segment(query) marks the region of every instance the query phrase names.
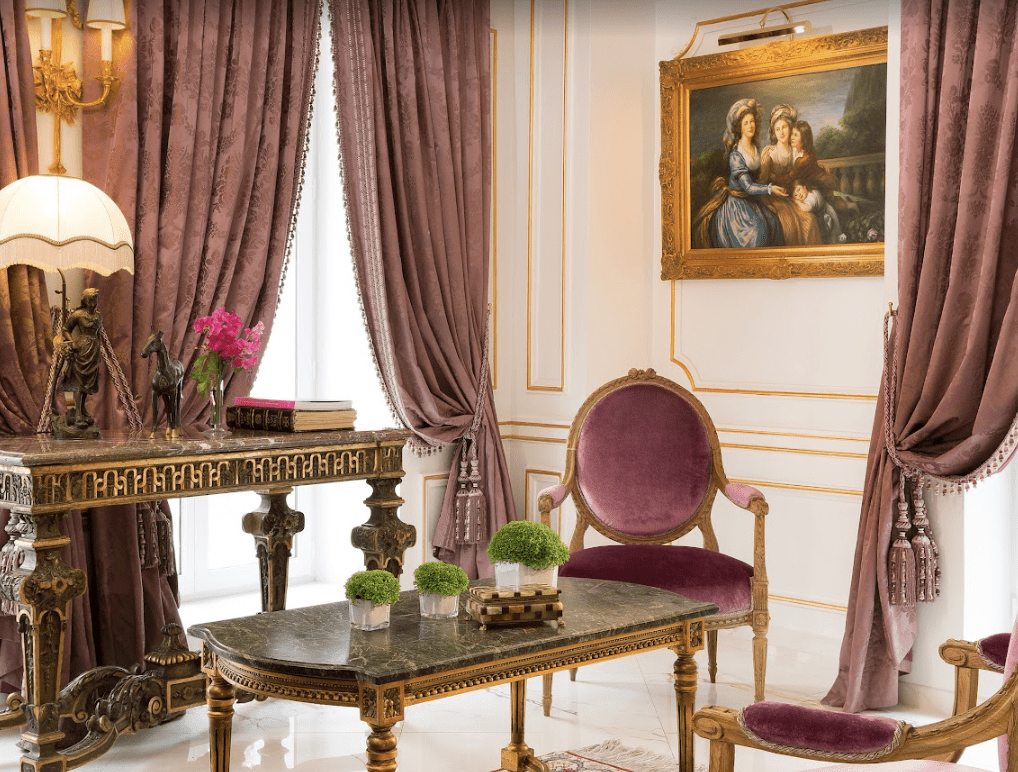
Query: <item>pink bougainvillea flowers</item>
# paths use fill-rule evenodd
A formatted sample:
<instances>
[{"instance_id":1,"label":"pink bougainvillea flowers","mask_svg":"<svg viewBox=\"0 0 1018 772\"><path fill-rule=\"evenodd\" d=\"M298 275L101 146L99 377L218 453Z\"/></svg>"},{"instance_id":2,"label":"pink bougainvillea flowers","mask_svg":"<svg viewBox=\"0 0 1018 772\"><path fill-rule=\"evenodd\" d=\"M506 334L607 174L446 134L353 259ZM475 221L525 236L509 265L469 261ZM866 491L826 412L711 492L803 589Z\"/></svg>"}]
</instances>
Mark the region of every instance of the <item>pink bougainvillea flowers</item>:
<instances>
[{"instance_id":1,"label":"pink bougainvillea flowers","mask_svg":"<svg viewBox=\"0 0 1018 772\"><path fill-rule=\"evenodd\" d=\"M203 398L208 398L211 383L223 379L229 370L250 369L256 362L264 326L262 322L245 329L239 316L220 307L209 316L196 319L194 323L194 331L204 336L200 352L191 371L191 376L197 383L199 391Z\"/></svg>"}]
</instances>

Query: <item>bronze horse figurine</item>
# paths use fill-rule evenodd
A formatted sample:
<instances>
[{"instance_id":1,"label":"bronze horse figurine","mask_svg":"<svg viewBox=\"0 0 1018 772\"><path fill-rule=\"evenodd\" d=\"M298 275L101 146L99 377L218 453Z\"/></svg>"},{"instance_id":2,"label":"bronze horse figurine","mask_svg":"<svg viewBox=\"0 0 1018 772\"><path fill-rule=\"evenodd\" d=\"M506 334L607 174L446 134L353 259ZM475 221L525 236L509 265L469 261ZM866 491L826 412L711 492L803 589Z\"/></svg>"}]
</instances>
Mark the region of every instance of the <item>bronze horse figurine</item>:
<instances>
[{"instance_id":1,"label":"bronze horse figurine","mask_svg":"<svg viewBox=\"0 0 1018 772\"><path fill-rule=\"evenodd\" d=\"M152 376L152 399L153 421L150 437L154 439L158 425L159 405L160 398L163 402L167 421L166 438L169 439L181 436L180 415L184 369L181 362L170 357L162 338L163 334L161 330L151 334L140 355L145 358L155 351L157 357L157 364Z\"/></svg>"}]
</instances>

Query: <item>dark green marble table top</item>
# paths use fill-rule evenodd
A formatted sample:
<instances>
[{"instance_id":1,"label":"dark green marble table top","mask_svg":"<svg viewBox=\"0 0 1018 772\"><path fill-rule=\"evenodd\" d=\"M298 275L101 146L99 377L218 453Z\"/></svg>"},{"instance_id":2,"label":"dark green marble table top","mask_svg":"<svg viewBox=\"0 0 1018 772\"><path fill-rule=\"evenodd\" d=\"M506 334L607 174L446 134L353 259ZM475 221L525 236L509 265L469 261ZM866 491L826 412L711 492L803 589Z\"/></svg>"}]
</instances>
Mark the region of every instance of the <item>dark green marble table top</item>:
<instances>
[{"instance_id":1,"label":"dark green marble table top","mask_svg":"<svg viewBox=\"0 0 1018 772\"><path fill-rule=\"evenodd\" d=\"M347 601L201 624L190 627L188 633L207 642L215 653L227 660L276 673L383 684L428 675L667 625L717 613L716 605L688 599L667 591L639 585L593 579L559 578L558 583L564 608L565 627L540 621L514 626L490 626L485 631L465 612L462 600L458 619L437 620L421 619L417 591L405 591L392 609L389 629L362 632L350 626ZM489 579L472 584L492 584Z\"/></svg>"},{"instance_id":2,"label":"dark green marble table top","mask_svg":"<svg viewBox=\"0 0 1018 772\"><path fill-rule=\"evenodd\" d=\"M234 429L228 436L213 439L196 432L189 432L179 439L165 439L160 428L155 438L149 438L149 432L122 433L104 432L102 438L95 440L59 440L47 435L0 437L0 467L28 467L77 464L93 461L126 461L214 454L235 454L326 445L401 441L409 437L410 431L398 429L369 430L365 431L341 430L310 432L260 432Z\"/></svg>"}]
</instances>

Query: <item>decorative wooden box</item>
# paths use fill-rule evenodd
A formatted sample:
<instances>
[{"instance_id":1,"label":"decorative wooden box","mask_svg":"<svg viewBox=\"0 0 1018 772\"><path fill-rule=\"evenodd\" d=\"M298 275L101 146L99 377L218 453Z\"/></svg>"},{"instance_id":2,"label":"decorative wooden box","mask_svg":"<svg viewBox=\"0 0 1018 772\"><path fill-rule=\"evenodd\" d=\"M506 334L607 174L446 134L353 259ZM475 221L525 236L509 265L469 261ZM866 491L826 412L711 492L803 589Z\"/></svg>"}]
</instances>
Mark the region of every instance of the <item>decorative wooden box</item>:
<instances>
[{"instance_id":1,"label":"decorative wooden box","mask_svg":"<svg viewBox=\"0 0 1018 772\"><path fill-rule=\"evenodd\" d=\"M563 610L559 590L554 586L543 584L523 585L518 589L500 589L489 586L471 587L467 594L466 609L473 619L481 623L481 630L485 630L488 624L511 624L535 621L558 621L558 625L564 625L562 618Z\"/></svg>"}]
</instances>

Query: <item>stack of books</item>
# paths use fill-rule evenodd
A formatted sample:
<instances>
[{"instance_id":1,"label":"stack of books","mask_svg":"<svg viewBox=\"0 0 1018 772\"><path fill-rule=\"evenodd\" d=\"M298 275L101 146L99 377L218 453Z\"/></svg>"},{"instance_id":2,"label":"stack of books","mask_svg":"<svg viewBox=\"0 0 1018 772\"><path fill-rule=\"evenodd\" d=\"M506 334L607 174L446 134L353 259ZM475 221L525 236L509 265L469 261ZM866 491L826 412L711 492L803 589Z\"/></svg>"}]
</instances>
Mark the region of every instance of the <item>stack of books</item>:
<instances>
[{"instance_id":1,"label":"stack of books","mask_svg":"<svg viewBox=\"0 0 1018 772\"><path fill-rule=\"evenodd\" d=\"M353 429L356 413L350 401L286 400L263 399L248 397L237 397L233 406L227 408L227 426L231 428L271 431L294 432L345 429Z\"/></svg>"}]
</instances>

